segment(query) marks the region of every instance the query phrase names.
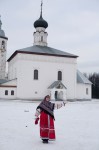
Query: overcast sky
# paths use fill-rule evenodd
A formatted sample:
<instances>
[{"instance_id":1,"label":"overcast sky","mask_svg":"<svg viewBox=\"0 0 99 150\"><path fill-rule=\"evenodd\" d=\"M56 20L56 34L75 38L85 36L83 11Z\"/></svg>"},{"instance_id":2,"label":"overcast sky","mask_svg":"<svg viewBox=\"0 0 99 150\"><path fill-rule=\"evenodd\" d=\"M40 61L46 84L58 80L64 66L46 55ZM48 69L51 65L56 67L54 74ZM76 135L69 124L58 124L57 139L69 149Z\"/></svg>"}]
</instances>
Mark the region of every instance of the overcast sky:
<instances>
[{"instance_id":1,"label":"overcast sky","mask_svg":"<svg viewBox=\"0 0 99 150\"><path fill-rule=\"evenodd\" d=\"M48 32L48 46L74 54L79 56L78 61L78 68L80 71L89 73L94 72L99 72L99 0L43 0L43 18L47 21L49 26L48 27L46 31ZM11 57L10 56L15 50L27 47L33 45L33 31L34 33L35 29L33 26L34 21L38 19L40 14L40 6L41 0L0 0L0 11L2 23L3 23L2 28L5 32L6 36L8 37L7 58Z\"/></svg>"}]
</instances>

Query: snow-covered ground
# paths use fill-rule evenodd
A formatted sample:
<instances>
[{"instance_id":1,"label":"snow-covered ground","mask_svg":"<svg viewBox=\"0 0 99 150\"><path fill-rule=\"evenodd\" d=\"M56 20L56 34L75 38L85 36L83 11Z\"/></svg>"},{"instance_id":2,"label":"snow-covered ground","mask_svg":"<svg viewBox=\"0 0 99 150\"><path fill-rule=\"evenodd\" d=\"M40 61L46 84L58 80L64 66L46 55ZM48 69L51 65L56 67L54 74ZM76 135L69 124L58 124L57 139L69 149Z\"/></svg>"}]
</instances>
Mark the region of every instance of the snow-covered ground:
<instances>
[{"instance_id":1,"label":"snow-covered ground","mask_svg":"<svg viewBox=\"0 0 99 150\"><path fill-rule=\"evenodd\" d=\"M39 136L39 125L35 125L34 122L34 118L35 110L38 104L40 103L36 102L34 102L10 100L0 100L0 150L99 150L99 101L96 100L84 102L68 102L68 104L64 107L58 110L55 110L55 118L56 140L55 142L49 142L49 144L43 144Z\"/></svg>"}]
</instances>

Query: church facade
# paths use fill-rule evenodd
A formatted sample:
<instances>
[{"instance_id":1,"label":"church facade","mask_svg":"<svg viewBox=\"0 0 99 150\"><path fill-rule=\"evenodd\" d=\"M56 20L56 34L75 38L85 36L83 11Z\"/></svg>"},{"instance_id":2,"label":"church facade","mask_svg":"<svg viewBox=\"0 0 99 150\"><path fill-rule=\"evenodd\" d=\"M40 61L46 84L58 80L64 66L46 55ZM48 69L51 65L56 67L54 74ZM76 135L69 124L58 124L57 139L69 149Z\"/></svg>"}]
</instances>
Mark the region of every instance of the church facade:
<instances>
[{"instance_id":1,"label":"church facade","mask_svg":"<svg viewBox=\"0 0 99 150\"><path fill-rule=\"evenodd\" d=\"M50 95L52 100L56 100L77 99L91 99L91 83L82 73L77 70L77 56L54 48L48 47L47 41L47 37L48 35L46 31L47 26L48 28L48 23L43 19L42 14L42 6L41 4L41 9L40 18L34 22L34 26L36 30L33 35L34 35L34 44L33 46L17 50L13 53L7 61L8 61L8 76L7 80L5 77L6 53L7 42L8 38L6 37L5 36L5 32L3 35L1 32L2 31L1 27L1 23L0 25L0 98L9 99L31 99L36 100L43 99L45 95L49 94ZM2 61L3 58L3 63Z\"/></svg>"}]
</instances>

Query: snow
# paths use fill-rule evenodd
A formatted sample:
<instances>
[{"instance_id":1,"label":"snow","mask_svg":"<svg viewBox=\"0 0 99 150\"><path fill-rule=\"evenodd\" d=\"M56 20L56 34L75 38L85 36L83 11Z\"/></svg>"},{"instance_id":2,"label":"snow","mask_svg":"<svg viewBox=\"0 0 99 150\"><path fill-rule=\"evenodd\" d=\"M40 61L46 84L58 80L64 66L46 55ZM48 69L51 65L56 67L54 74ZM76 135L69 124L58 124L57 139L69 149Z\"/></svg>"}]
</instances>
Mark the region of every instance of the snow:
<instances>
[{"instance_id":1,"label":"snow","mask_svg":"<svg viewBox=\"0 0 99 150\"><path fill-rule=\"evenodd\" d=\"M35 102L18 100L0 100L0 150L99 150L99 102L98 100L94 100L85 102L68 102L66 106L58 110L55 110L55 117L56 141L50 141L49 144L43 144L39 136L39 125L35 125L34 122L34 118L35 110L39 102Z\"/></svg>"}]
</instances>

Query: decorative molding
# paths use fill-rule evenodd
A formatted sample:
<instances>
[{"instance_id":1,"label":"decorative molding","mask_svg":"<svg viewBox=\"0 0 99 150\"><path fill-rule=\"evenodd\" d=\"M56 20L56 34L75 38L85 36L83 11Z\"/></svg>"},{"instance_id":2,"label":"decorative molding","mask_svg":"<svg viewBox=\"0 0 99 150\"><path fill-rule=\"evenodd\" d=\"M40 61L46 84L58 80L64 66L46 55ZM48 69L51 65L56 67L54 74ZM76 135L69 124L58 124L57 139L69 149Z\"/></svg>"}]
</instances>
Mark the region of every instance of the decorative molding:
<instances>
[{"instance_id":1,"label":"decorative molding","mask_svg":"<svg viewBox=\"0 0 99 150\"><path fill-rule=\"evenodd\" d=\"M0 87L6 88L4 87L11 88L17 88L17 86L7 85L0 85Z\"/></svg>"}]
</instances>

